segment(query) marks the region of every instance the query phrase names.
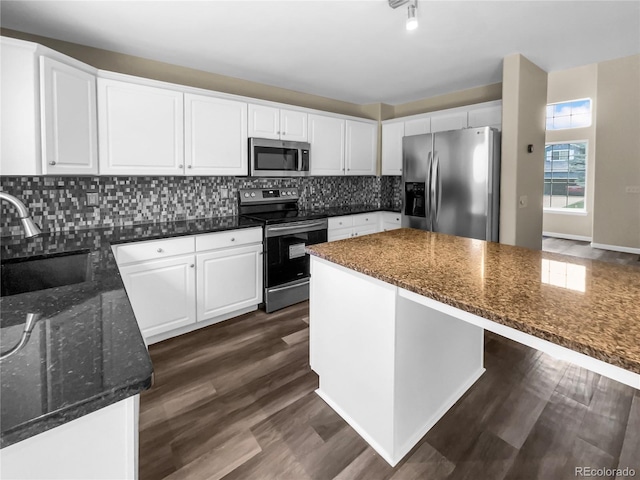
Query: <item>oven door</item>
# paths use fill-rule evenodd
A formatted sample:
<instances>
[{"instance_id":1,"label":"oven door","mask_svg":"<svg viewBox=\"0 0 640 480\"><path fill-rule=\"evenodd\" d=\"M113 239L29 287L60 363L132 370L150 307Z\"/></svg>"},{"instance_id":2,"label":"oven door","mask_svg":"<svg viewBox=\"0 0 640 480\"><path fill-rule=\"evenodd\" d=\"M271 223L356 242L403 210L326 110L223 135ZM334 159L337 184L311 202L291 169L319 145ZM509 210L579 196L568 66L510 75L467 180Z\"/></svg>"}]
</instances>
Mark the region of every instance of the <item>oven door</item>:
<instances>
[{"instance_id":1,"label":"oven door","mask_svg":"<svg viewBox=\"0 0 640 480\"><path fill-rule=\"evenodd\" d=\"M304 246L327 242L327 219L316 220L295 222L267 226L265 230L265 287L269 288L279 286L309 277L309 259Z\"/></svg>"},{"instance_id":2,"label":"oven door","mask_svg":"<svg viewBox=\"0 0 640 480\"><path fill-rule=\"evenodd\" d=\"M251 138L250 143L251 160L250 163L250 176L276 176L280 177L289 176L305 176L309 175L309 144L301 142L293 142L265 139Z\"/></svg>"}]
</instances>

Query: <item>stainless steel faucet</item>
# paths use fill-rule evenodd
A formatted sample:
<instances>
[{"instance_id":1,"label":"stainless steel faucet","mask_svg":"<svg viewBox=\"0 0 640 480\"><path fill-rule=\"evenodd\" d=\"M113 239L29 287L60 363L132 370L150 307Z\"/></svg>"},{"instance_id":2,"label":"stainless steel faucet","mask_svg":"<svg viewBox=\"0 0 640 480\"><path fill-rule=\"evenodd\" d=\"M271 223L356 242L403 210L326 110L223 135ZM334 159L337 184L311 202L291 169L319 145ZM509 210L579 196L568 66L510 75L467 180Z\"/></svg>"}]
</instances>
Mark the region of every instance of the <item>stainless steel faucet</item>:
<instances>
[{"instance_id":1,"label":"stainless steel faucet","mask_svg":"<svg viewBox=\"0 0 640 480\"><path fill-rule=\"evenodd\" d=\"M41 234L41 231L37 225L33 222L25 205L17 198L5 192L0 192L0 199L5 200L13 205L17 209L21 223L25 233L25 238L30 238Z\"/></svg>"}]
</instances>

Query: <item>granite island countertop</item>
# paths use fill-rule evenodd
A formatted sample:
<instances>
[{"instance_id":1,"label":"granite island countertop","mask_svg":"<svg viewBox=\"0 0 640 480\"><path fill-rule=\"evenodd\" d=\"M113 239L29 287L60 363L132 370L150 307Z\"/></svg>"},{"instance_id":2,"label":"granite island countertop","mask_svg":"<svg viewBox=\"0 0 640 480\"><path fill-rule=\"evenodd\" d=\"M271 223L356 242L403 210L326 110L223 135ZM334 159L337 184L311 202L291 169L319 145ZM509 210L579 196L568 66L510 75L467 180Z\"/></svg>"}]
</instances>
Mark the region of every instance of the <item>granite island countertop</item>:
<instances>
[{"instance_id":1,"label":"granite island countertop","mask_svg":"<svg viewBox=\"0 0 640 480\"><path fill-rule=\"evenodd\" d=\"M37 314L37 320L27 343L21 350L0 362L1 428L0 447L5 447L132 396L151 386L153 367L121 279L111 248L113 244L261 226L256 222L238 217L217 217L197 220L152 223L112 228L91 229L47 234L31 239L3 237L0 249L3 263L38 258L54 254L84 252L89 253L90 273L88 281L72 285L0 297L1 322L0 351L7 352L20 340L28 313Z\"/></svg>"},{"instance_id":2,"label":"granite island countertop","mask_svg":"<svg viewBox=\"0 0 640 480\"><path fill-rule=\"evenodd\" d=\"M396 230L307 247L308 253L407 290L543 339L636 373L640 373L640 267L618 265L490 242L404 228Z\"/></svg>"}]
</instances>

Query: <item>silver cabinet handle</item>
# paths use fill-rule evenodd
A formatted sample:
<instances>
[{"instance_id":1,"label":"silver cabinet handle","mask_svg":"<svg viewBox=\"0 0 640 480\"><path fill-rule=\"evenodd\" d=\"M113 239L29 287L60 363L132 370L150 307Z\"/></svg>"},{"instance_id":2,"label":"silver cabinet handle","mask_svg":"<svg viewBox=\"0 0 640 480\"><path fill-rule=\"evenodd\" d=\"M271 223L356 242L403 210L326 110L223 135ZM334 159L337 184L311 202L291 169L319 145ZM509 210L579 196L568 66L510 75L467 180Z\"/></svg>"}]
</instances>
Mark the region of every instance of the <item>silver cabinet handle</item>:
<instances>
[{"instance_id":1,"label":"silver cabinet handle","mask_svg":"<svg viewBox=\"0 0 640 480\"><path fill-rule=\"evenodd\" d=\"M51 161L50 160L49 165L56 165L56 162L55 161Z\"/></svg>"},{"instance_id":2,"label":"silver cabinet handle","mask_svg":"<svg viewBox=\"0 0 640 480\"><path fill-rule=\"evenodd\" d=\"M181 165L178 166L178 168L182 169L183 167L182 163Z\"/></svg>"},{"instance_id":3,"label":"silver cabinet handle","mask_svg":"<svg viewBox=\"0 0 640 480\"><path fill-rule=\"evenodd\" d=\"M195 268L195 265L194 264L190 264L190 268Z\"/></svg>"},{"instance_id":4,"label":"silver cabinet handle","mask_svg":"<svg viewBox=\"0 0 640 480\"><path fill-rule=\"evenodd\" d=\"M187 168L190 169L192 168L192 165L188 165Z\"/></svg>"},{"instance_id":5,"label":"silver cabinet handle","mask_svg":"<svg viewBox=\"0 0 640 480\"><path fill-rule=\"evenodd\" d=\"M158 253L162 253L163 251L163 249L162 248L158 248L157 251Z\"/></svg>"},{"instance_id":6,"label":"silver cabinet handle","mask_svg":"<svg viewBox=\"0 0 640 480\"><path fill-rule=\"evenodd\" d=\"M234 242L235 240L235 239L233 236L231 239L231 242Z\"/></svg>"},{"instance_id":7,"label":"silver cabinet handle","mask_svg":"<svg viewBox=\"0 0 640 480\"><path fill-rule=\"evenodd\" d=\"M365 221L369 221L368 217L367 219L366 217Z\"/></svg>"}]
</instances>

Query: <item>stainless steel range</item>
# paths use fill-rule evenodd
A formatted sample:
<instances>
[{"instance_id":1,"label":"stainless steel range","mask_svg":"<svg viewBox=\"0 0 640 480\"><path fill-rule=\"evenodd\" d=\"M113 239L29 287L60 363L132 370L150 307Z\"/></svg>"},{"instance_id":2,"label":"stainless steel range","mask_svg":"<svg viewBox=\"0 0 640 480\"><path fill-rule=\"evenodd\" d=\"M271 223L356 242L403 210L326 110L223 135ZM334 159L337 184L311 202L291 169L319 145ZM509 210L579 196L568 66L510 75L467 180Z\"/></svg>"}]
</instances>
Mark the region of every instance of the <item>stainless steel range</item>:
<instances>
[{"instance_id":1,"label":"stainless steel range","mask_svg":"<svg viewBox=\"0 0 640 480\"><path fill-rule=\"evenodd\" d=\"M328 222L326 215L302 211L298 208L299 192L297 188L283 188L281 189L240 189L239 194L239 208L241 216L262 222L264 226L264 299L265 309L268 313L305 300L309 298L309 259L304 246L326 242Z\"/></svg>"}]
</instances>

